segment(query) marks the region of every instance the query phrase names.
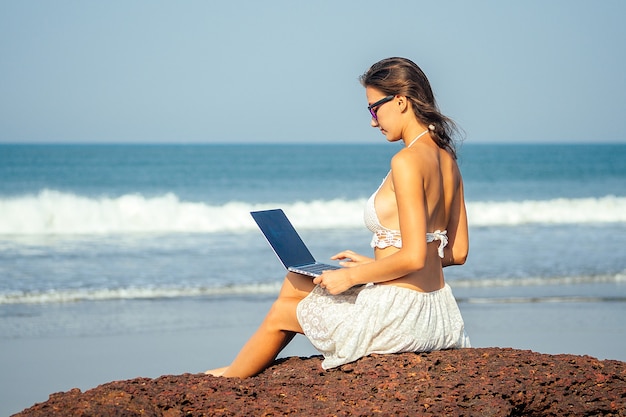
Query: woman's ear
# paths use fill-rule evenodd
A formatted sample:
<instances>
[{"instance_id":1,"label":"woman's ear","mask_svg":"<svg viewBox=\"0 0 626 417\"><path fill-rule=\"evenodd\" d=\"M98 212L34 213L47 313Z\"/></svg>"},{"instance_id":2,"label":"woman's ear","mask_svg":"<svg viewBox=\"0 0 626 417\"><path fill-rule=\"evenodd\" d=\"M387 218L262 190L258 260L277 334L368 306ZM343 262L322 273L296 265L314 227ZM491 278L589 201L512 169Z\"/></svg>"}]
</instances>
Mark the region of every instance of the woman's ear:
<instances>
[{"instance_id":1,"label":"woman's ear","mask_svg":"<svg viewBox=\"0 0 626 417\"><path fill-rule=\"evenodd\" d=\"M406 96L397 96L397 103L401 112L404 112L409 109L410 104L409 101Z\"/></svg>"}]
</instances>

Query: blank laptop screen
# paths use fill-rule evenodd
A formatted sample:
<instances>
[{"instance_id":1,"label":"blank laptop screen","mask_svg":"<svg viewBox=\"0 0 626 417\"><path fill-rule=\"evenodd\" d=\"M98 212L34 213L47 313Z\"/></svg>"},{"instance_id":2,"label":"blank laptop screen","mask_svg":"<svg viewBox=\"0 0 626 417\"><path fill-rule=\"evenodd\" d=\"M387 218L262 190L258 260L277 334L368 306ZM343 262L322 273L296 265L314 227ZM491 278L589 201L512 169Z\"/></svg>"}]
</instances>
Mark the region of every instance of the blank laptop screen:
<instances>
[{"instance_id":1,"label":"blank laptop screen","mask_svg":"<svg viewBox=\"0 0 626 417\"><path fill-rule=\"evenodd\" d=\"M259 226L268 241L285 267L297 266L316 262L314 258L282 210L281 209L253 212L251 214Z\"/></svg>"}]
</instances>

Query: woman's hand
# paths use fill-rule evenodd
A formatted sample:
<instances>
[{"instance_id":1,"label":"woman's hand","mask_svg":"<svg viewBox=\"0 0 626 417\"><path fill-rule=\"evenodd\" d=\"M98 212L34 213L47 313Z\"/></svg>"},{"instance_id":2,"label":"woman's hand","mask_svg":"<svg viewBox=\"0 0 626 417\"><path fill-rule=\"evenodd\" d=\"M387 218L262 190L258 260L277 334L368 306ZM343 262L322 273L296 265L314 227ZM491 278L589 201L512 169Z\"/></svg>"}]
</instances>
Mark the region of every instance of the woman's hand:
<instances>
[{"instance_id":1,"label":"woman's hand","mask_svg":"<svg viewBox=\"0 0 626 417\"><path fill-rule=\"evenodd\" d=\"M334 295L339 294L351 288L354 284L350 268L375 261L374 259L360 255L352 251L343 251L330 258L334 260L341 260L340 264L344 267L343 269L324 271L324 273L313 280L314 283L326 289L329 293Z\"/></svg>"},{"instance_id":2,"label":"woman's hand","mask_svg":"<svg viewBox=\"0 0 626 417\"><path fill-rule=\"evenodd\" d=\"M373 259L356 253L350 250L346 250L339 253L331 257L330 259L335 260L340 260L339 264L344 267L349 268L372 262L375 260Z\"/></svg>"},{"instance_id":3,"label":"woman's hand","mask_svg":"<svg viewBox=\"0 0 626 417\"><path fill-rule=\"evenodd\" d=\"M352 280L350 276L350 270L346 268L324 271L322 274L313 279L313 283L318 285L323 288L331 294L336 295L341 293L347 290L353 286Z\"/></svg>"}]
</instances>

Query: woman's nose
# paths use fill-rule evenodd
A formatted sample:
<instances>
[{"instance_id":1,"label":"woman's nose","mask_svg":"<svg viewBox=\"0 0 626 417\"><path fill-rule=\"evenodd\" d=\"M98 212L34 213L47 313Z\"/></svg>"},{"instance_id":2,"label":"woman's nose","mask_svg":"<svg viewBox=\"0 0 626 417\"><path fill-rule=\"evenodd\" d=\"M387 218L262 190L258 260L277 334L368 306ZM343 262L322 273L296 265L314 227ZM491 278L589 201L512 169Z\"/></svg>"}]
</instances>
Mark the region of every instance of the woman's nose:
<instances>
[{"instance_id":1,"label":"woman's nose","mask_svg":"<svg viewBox=\"0 0 626 417\"><path fill-rule=\"evenodd\" d=\"M371 120L371 127L379 127L378 122L376 118L372 117Z\"/></svg>"}]
</instances>

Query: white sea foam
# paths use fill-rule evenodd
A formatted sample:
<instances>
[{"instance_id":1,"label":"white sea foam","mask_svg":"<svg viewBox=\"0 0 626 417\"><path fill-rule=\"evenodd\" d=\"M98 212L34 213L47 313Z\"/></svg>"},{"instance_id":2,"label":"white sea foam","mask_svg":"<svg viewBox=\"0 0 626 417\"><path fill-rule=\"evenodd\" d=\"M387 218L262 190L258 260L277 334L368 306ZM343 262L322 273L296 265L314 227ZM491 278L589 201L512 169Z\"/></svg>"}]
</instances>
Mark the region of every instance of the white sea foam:
<instances>
[{"instance_id":1,"label":"white sea foam","mask_svg":"<svg viewBox=\"0 0 626 417\"><path fill-rule=\"evenodd\" d=\"M255 226L248 211L282 207L298 228L354 228L363 227L361 215L365 200L317 200L305 202L264 204L254 204L242 202L231 202L221 205L213 205L202 202L181 201L174 193L150 198L133 194L113 198L109 197L92 198L50 190L45 190L36 195L0 198L0 235L59 235L133 233L185 233L196 232L205 233L253 230ZM468 202L468 217L472 226L491 226L533 224L626 223L626 197L607 196L601 198L557 199L540 201Z\"/></svg>"},{"instance_id":2,"label":"white sea foam","mask_svg":"<svg viewBox=\"0 0 626 417\"><path fill-rule=\"evenodd\" d=\"M247 295L277 294L281 284L277 282L272 284L244 284L211 288L207 287L182 287L178 288L172 287L155 288L147 287L137 287L110 289L83 289L55 290L40 292L29 292L0 294L0 305L13 304L44 304L67 303L86 301L136 300L147 299L161 299L206 296Z\"/></svg>"},{"instance_id":3,"label":"white sea foam","mask_svg":"<svg viewBox=\"0 0 626 417\"><path fill-rule=\"evenodd\" d=\"M556 277L535 277L511 278L496 278L474 279L462 279L454 280L453 286L456 288L484 288L507 287L523 287L546 286L576 285L589 284L626 283L626 270L620 273L605 275L558 276Z\"/></svg>"},{"instance_id":4,"label":"white sea foam","mask_svg":"<svg viewBox=\"0 0 626 417\"><path fill-rule=\"evenodd\" d=\"M19 304L53 304L92 301L140 300L214 296L279 294L281 283L277 281L273 283L257 284L239 284L211 287L141 287L89 289L73 289L27 292L0 293L0 305ZM622 272L617 274L596 276L523 278L499 278L480 280L455 280L449 284L455 288L470 288L503 287L515 286L522 287L594 284L604 284L611 283L620 284L626 282L626 274ZM497 302L534 302L534 298L540 298L543 302L549 298L543 297L510 297L501 299ZM585 297L596 301L617 300L626 300L623 296L614 296L608 297ZM463 300L469 302L482 302L493 298L477 298L473 297ZM572 296L551 297L563 301L572 301ZM573 297L580 301L583 297Z\"/></svg>"},{"instance_id":5,"label":"white sea foam","mask_svg":"<svg viewBox=\"0 0 626 417\"><path fill-rule=\"evenodd\" d=\"M606 196L601 198L557 199L537 201L530 200L518 202L477 202L469 203L467 209L470 224L474 226L507 225L513 226L517 225L538 223L549 224L605 223L621 223L626 222L626 197Z\"/></svg>"}]
</instances>

